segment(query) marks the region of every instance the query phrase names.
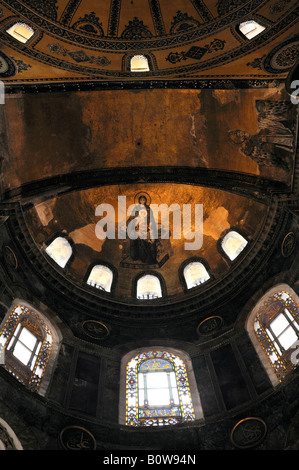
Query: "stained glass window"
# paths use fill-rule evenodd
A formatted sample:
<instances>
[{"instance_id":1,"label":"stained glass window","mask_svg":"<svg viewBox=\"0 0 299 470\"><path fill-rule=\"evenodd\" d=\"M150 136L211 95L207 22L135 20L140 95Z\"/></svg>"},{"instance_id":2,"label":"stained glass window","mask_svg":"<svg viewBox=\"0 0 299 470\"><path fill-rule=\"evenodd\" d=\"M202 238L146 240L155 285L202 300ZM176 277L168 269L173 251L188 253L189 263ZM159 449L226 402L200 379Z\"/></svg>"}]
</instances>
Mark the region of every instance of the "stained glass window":
<instances>
[{"instance_id":1,"label":"stained glass window","mask_svg":"<svg viewBox=\"0 0 299 470\"><path fill-rule=\"evenodd\" d=\"M185 364L181 358L167 351L161 350L149 350L151 351L141 352L131 359L127 365L126 374L126 424L132 426L161 426L175 424L182 422L193 421L195 417L187 373Z\"/></svg>"},{"instance_id":2,"label":"stained glass window","mask_svg":"<svg viewBox=\"0 0 299 470\"><path fill-rule=\"evenodd\" d=\"M268 297L266 301L261 305L255 317L254 328L255 334L269 362L277 377L281 381L289 371L298 364L292 360L292 356L295 351L298 344L299 332L299 306L292 295L285 291L280 291Z\"/></svg>"},{"instance_id":3,"label":"stained glass window","mask_svg":"<svg viewBox=\"0 0 299 470\"><path fill-rule=\"evenodd\" d=\"M28 307L23 305L19 305L13 308L2 328L0 332L0 361L8 371L14 375L20 382L33 391L38 391L46 368L53 344L53 338L50 330L41 317L34 311Z\"/></svg>"},{"instance_id":4,"label":"stained glass window","mask_svg":"<svg viewBox=\"0 0 299 470\"><path fill-rule=\"evenodd\" d=\"M151 274L147 274L138 279L137 284L137 293L136 295L138 299L153 299L157 298L162 297L162 290L160 281L158 277L154 275Z\"/></svg>"},{"instance_id":5,"label":"stained glass window","mask_svg":"<svg viewBox=\"0 0 299 470\"><path fill-rule=\"evenodd\" d=\"M236 259L241 252L246 246L248 242L247 241L241 234L237 232L232 230L233 231L228 232L224 237L221 244L222 248L226 254L232 261Z\"/></svg>"},{"instance_id":6,"label":"stained glass window","mask_svg":"<svg viewBox=\"0 0 299 470\"><path fill-rule=\"evenodd\" d=\"M188 289L195 287L207 281L210 277L204 265L200 262L195 261L197 262L192 262L190 263L185 267L183 272L186 283Z\"/></svg>"},{"instance_id":7,"label":"stained glass window","mask_svg":"<svg viewBox=\"0 0 299 470\"><path fill-rule=\"evenodd\" d=\"M111 269L106 266L102 265L97 265L92 268L87 281L88 284L101 290L103 290L107 292L111 292L111 288L113 279L113 274L111 270Z\"/></svg>"}]
</instances>

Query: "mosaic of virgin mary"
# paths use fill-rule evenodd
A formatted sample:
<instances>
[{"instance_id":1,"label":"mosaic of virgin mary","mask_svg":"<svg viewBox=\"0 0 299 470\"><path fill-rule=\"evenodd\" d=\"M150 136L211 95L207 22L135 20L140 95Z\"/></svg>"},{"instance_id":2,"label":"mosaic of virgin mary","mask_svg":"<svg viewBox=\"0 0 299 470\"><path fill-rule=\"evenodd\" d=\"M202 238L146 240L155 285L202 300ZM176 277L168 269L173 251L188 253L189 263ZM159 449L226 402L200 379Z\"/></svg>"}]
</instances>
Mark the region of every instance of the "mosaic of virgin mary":
<instances>
[{"instance_id":1,"label":"mosaic of virgin mary","mask_svg":"<svg viewBox=\"0 0 299 470\"><path fill-rule=\"evenodd\" d=\"M157 233L156 223L151 209L147 202L147 197L143 194L141 194L138 199L138 203L135 207L131 215L127 221L127 232L130 239L130 258L134 261L138 260L147 264L157 264L157 238L152 238L152 234ZM139 235L136 237L136 232Z\"/></svg>"},{"instance_id":2,"label":"mosaic of virgin mary","mask_svg":"<svg viewBox=\"0 0 299 470\"><path fill-rule=\"evenodd\" d=\"M156 221L151 208L151 196L147 193L143 191L137 193L134 198L135 204L126 222L127 230L127 237L122 244L122 257L121 266L131 268L149 267L154 268L159 268L167 261L172 254L172 249L170 239L161 239L163 229L162 224Z\"/></svg>"}]
</instances>

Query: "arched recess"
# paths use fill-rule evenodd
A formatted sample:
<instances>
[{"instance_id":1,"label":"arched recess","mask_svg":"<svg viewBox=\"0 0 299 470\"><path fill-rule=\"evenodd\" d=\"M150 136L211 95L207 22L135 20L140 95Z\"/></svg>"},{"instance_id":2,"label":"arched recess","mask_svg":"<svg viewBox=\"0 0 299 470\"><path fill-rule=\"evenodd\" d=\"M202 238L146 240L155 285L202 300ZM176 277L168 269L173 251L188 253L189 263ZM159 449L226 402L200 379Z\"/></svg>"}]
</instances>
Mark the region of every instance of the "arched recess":
<instances>
[{"instance_id":1,"label":"arched recess","mask_svg":"<svg viewBox=\"0 0 299 470\"><path fill-rule=\"evenodd\" d=\"M298 363L296 348L299 344L299 297L289 285L285 284L280 284L275 286L263 295L252 310L247 319L246 324L246 328L253 345L271 381L273 386L277 385L295 368Z\"/></svg>"},{"instance_id":2,"label":"arched recess","mask_svg":"<svg viewBox=\"0 0 299 470\"><path fill-rule=\"evenodd\" d=\"M41 395L45 395L50 382L60 347L62 336L55 324L50 320L46 314L42 313L23 300L15 299L0 325L0 362L4 367L9 372L28 389Z\"/></svg>"},{"instance_id":3,"label":"arched recess","mask_svg":"<svg viewBox=\"0 0 299 470\"><path fill-rule=\"evenodd\" d=\"M0 417L0 451L3 450L24 450L20 441L13 430L5 420Z\"/></svg>"},{"instance_id":4,"label":"arched recess","mask_svg":"<svg viewBox=\"0 0 299 470\"><path fill-rule=\"evenodd\" d=\"M203 418L203 412L191 360L186 352L169 347L154 346L145 348L139 348L129 352L122 358L121 367L119 411L119 423L124 425L138 427L148 426L152 427L176 424L182 422L190 422ZM155 384L151 390L156 396L163 395L166 401L170 395L170 403L151 405L150 396L146 396L143 374L163 374L163 369L165 376L154 383L161 384L162 393Z\"/></svg>"}]
</instances>

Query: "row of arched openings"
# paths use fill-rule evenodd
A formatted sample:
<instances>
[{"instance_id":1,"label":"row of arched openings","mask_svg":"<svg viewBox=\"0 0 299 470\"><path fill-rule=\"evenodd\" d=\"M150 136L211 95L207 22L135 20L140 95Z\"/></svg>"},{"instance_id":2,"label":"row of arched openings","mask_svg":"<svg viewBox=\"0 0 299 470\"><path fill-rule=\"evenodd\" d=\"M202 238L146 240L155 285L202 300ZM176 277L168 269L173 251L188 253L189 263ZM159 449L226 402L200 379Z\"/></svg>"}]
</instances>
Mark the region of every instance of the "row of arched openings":
<instances>
[{"instance_id":1,"label":"row of arched openings","mask_svg":"<svg viewBox=\"0 0 299 470\"><path fill-rule=\"evenodd\" d=\"M6 30L6 32L18 41L25 44L29 42L36 33L36 30L31 26L26 23L22 22L13 22ZM252 19L248 19L247 21L241 22L238 26L238 31L245 37L250 40L252 39L261 33L266 29L263 25ZM137 54L132 57L131 63L131 70L140 71L144 71L149 70L147 61L145 55L141 54Z\"/></svg>"},{"instance_id":2,"label":"row of arched openings","mask_svg":"<svg viewBox=\"0 0 299 470\"><path fill-rule=\"evenodd\" d=\"M137 299L153 299L163 297L164 293L162 276L152 273L145 273L136 279L136 287L134 290ZM208 281L211 277L206 263L199 260L194 260L185 263L182 272L184 287L190 289L200 285ZM114 274L112 269L104 264L96 264L90 271L86 281L88 285L107 292L111 292L112 287L114 280ZM46 247L45 251L60 267L65 268L70 259L72 258L73 252L72 246L66 237L58 236ZM231 263L237 258L244 249L248 243L245 237L235 230L230 230L221 240L221 253L222 251Z\"/></svg>"},{"instance_id":3,"label":"row of arched openings","mask_svg":"<svg viewBox=\"0 0 299 470\"><path fill-rule=\"evenodd\" d=\"M152 347L132 351L122 358L122 364L120 398L120 423L130 426L161 426L190 421L203 417L191 359L185 352L167 347ZM57 327L53 325L49 318L24 302L14 303L1 325L0 334L0 363L20 382L32 391L44 394L49 384L53 369L62 339ZM298 365L299 327L299 299L295 292L287 285L281 285L272 289L262 297L247 317L246 328L260 359L274 386L280 383Z\"/></svg>"},{"instance_id":4,"label":"row of arched openings","mask_svg":"<svg viewBox=\"0 0 299 470\"><path fill-rule=\"evenodd\" d=\"M17 22L12 22L4 31L17 41L23 44L28 44L37 36L38 32L36 29L24 22L19 21ZM154 69L153 64L154 59L150 53L138 53L136 54L130 54L126 59L128 71L134 73L141 73L148 72ZM242 22L236 26L236 30L242 38L251 40L264 31L267 28L253 19L249 19L246 21Z\"/></svg>"}]
</instances>

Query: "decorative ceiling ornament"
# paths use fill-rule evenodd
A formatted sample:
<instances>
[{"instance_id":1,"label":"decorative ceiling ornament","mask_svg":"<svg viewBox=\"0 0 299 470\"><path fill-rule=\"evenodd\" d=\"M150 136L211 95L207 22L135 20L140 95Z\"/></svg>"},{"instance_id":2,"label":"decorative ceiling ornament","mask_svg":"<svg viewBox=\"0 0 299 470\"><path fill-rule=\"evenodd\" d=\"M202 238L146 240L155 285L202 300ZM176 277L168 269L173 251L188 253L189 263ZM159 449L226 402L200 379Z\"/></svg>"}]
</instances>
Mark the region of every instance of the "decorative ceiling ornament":
<instances>
[{"instance_id":1,"label":"decorative ceiling ornament","mask_svg":"<svg viewBox=\"0 0 299 470\"><path fill-rule=\"evenodd\" d=\"M85 14L84 18L80 17L79 20L74 23L72 27L76 30L80 30L86 33L93 34L95 34L101 37L104 36L104 31L102 27L102 23L99 22L99 17L96 16L95 12L91 12L90 14Z\"/></svg>"},{"instance_id":2,"label":"decorative ceiling ornament","mask_svg":"<svg viewBox=\"0 0 299 470\"><path fill-rule=\"evenodd\" d=\"M281 252L283 257L288 257L293 253L296 243L296 235L293 233L295 232L289 232L284 238L281 247Z\"/></svg>"},{"instance_id":3,"label":"decorative ceiling ornament","mask_svg":"<svg viewBox=\"0 0 299 470\"><path fill-rule=\"evenodd\" d=\"M80 426L71 426L64 428L60 434L60 442L64 450L72 450L76 451L81 450L96 450L96 441L93 435L89 431L84 428Z\"/></svg>"},{"instance_id":4,"label":"decorative ceiling ornament","mask_svg":"<svg viewBox=\"0 0 299 470\"><path fill-rule=\"evenodd\" d=\"M91 320L87 320L82 323L82 328L85 334L90 337L94 339L101 340L106 338L110 334L109 329L104 323L97 321Z\"/></svg>"},{"instance_id":5,"label":"decorative ceiling ornament","mask_svg":"<svg viewBox=\"0 0 299 470\"><path fill-rule=\"evenodd\" d=\"M50 44L48 45L49 49L52 54L62 54L64 57L68 55L77 63L86 62L104 67L110 64L110 61L105 57L104 56L100 57L96 57L87 55L85 51L71 51L65 48L61 45L57 43L55 44Z\"/></svg>"},{"instance_id":6,"label":"decorative ceiling ornament","mask_svg":"<svg viewBox=\"0 0 299 470\"><path fill-rule=\"evenodd\" d=\"M212 316L205 319L198 325L197 330L197 331L199 335L203 335L205 336L214 334L214 333L220 329L223 323L223 321L222 317L218 316Z\"/></svg>"},{"instance_id":7,"label":"decorative ceiling ornament","mask_svg":"<svg viewBox=\"0 0 299 470\"><path fill-rule=\"evenodd\" d=\"M152 34L146 25L144 25L143 21L138 19L137 17L134 17L134 19L130 21L126 27L121 35L121 38L126 39L132 40L141 39L145 39L152 38Z\"/></svg>"},{"instance_id":8,"label":"decorative ceiling ornament","mask_svg":"<svg viewBox=\"0 0 299 470\"><path fill-rule=\"evenodd\" d=\"M10 247L11 246L6 245L3 249L3 253L5 264L9 267L15 270L18 268L18 261L16 256L14 252Z\"/></svg>"},{"instance_id":9,"label":"decorative ceiling ornament","mask_svg":"<svg viewBox=\"0 0 299 470\"><path fill-rule=\"evenodd\" d=\"M244 0L218 0L217 5L217 10L219 15L224 15L228 13L229 13L245 3Z\"/></svg>"},{"instance_id":10,"label":"decorative ceiling ornament","mask_svg":"<svg viewBox=\"0 0 299 470\"><path fill-rule=\"evenodd\" d=\"M24 0L23 3L28 4L30 8L34 9L37 12L43 16L45 16L55 21L57 20L57 11L58 7L57 4L57 0Z\"/></svg>"},{"instance_id":11,"label":"decorative ceiling ornament","mask_svg":"<svg viewBox=\"0 0 299 470\"><path fill-rule=\"evenodd\" d=\"M264 68L267 72L272 73L281 73L288 72L295 64L298 59L299 51L299 37L298 35L282 43L275 47L267 56L264 61Z\"/></svg>"},{"instance_id":12,"label":"decorative ceiling ornament","mask_svg":"<svg viewBox=\"0 0 299 470\"><path fill-rule=\"evenodd\" d=\"M241 449L245 449L255 447L260 444L264 439L266 435L267 429L266 423L262 419L254 417L249 417L239 421L234 427L231 433L231 440L234 446Z\"/></svg>"},{"instance_id":13,"label":"decorative ceiling ornament","mask_svg":"<svg viewBox=\"0 0 299 470\"><path fill-rule=\"evenodd\" d=\"M10 57L7 56L4 52L0 51L0 79L2 78L6 78L14 76L17 72L18 71L15 64Z\"/></svg>"},{"instance_id":14,"label":"decorative ceiling ornament","mask_svg":"<svg viewBox=\"0 0 299 470\"><path fill-rule=\"evenodd\" d=\"M190 16L186 13L182 13L181 11L177 11L177 13L173 20L171 24L170 33L171 34L176 34L176 33L185 31L191 28L198 27L200 27L200 22L195 19L191 16Z\"/></svg>"},{"instance_id":15,"label":"decorative ceiling ornament","mask_svg":"<svg viewBox=\"0 0 299 470\"><path fill-rule=\"evenodd\" d=\"M174 64L183 60L192 59L197 60L201 60L206 53L210 53L215 52L219 50L223 50L225 44L225 40L215 39L210 43L202 47L193 46L186 52L183 51L179 53L177 52L172 52L167 56L165 60L170 62L170 63Z\"/></svg>"}]
</instances>

